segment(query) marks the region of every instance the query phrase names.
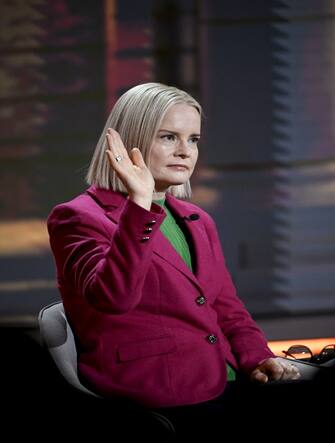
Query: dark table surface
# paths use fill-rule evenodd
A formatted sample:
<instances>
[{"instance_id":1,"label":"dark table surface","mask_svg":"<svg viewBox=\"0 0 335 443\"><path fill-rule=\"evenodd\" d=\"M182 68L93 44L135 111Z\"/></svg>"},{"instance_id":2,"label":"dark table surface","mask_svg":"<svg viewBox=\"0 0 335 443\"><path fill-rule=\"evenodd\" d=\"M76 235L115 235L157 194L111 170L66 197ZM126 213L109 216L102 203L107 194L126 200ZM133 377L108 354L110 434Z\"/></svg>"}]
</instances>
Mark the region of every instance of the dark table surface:
<instances>
[{"instance_id":1,"label":"dark table surface","mask_svg":"<svg viewBox=\"0 0 335 443\"><path fill-rule=\"evenodd\" d=\"M93 434L107 426L113 426L114 411L105 411L87 396L78 395L60 376L48 353L40 344L38 331L34 328L2 327L0 331L1 366L0 370L3 432L7 429L13 439L19 438L40 437L40 427L46 423L53 427L55 422L57 431L69 433L65 428L70 425L78 438L81 432L83 437L88 436L88 424ZM303 432L306 427L312 430L323 429L323 437L333 434L332 426L335 416L333 406L335 395L335 368L323 373L313 381L295 381L271 382L265 385L247 385L247 395L243 397L248 401L247 414L238 418L242 423L247 419L264 433L264 422L270 429L277 430L284 435L298 433L299 428Z\"/></svg>"}]
</instances>

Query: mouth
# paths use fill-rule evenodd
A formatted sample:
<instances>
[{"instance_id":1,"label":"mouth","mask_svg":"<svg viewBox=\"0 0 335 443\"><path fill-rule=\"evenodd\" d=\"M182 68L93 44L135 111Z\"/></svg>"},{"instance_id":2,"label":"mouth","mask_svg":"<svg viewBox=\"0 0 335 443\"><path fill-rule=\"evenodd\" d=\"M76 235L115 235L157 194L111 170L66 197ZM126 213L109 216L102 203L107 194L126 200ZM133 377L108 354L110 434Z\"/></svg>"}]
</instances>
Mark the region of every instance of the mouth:
<instances>
[{"instance_id":1,"label":"mouth","mask_svg":"<svg viewBox=\"0 0 335 443\"><path fill-rule=\"evenodd\" d=\"M170 164L172 165L167 165L168 168L170 168L182 171L190 169L188 167L188 166L180 164Z\"/></svg>"}]
</instances>

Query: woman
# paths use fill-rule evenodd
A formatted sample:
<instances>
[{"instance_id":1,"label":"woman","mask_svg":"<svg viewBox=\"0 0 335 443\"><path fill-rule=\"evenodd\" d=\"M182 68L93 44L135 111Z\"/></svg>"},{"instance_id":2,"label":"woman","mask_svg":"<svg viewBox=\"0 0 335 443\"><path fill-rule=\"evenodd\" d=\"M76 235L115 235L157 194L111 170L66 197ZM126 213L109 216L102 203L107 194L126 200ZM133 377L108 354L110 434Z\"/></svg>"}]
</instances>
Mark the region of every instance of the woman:
<instances>
[{"instance_id":1,"label":"woman","mask_svg":"<svg viewBox=\"0 0 335 443\"><path fill-rule=\"evenodd\" d=\"M190 179L198 159L198 144L201 132L201 108L198 102L183 90L157 83L148 83L134 87L123 94L112 109L94 153L87 176L90 187L85 193L53 209L48 220L51 246L56 260L58 282L66 313L73 327L78 345L80 377L87 387L106 397L120 396L130 398L144 405L173 411L193 405L204 405L223 396L227 383L227 372L231 381L237 373L262 383L272 380L299 378L296 368L276 359L268 347L264 336L237 296L225 264L216 227L210 216L192 203L182 200L191 196Z\"/></svg>"}]
</instances>

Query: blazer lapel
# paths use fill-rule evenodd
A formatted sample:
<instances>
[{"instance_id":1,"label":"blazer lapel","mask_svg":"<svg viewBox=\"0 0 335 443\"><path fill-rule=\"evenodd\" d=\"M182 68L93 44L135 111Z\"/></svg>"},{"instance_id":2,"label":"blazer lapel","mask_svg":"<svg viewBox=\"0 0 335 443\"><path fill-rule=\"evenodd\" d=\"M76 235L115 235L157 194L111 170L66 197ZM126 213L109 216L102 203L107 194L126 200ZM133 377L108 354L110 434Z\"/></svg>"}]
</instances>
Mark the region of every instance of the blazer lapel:
<instances>
[{"instance_id":1,"label":"blazer lapel","mask_svg":"<svg viewBox=\"0 0 335 443\"><path fill-rule=\"evenodd\" d=\"M153 248L154 253L161 257L176 269L184 274L188 278L197 286L201 288L200 283L193 272L189 268L170 242L162 233L163 232L158 232L155 239L154 250Z\"/></svg>"}]
</instances>

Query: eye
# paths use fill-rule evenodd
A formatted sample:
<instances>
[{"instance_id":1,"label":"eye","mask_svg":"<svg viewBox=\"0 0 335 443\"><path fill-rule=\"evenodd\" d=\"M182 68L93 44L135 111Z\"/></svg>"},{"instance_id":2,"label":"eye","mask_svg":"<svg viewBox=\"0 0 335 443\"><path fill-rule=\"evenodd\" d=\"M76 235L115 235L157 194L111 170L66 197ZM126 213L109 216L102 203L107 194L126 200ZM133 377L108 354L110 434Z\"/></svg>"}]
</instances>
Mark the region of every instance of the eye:
<instances>
[{"instance_id":1,"label":"eye","mask_svg":"<svg viewBox=\"0 0 335 443\"><path fill-rule=\"evenodd\" d=\"M197 144L199 141L199 137L192 137L190 140L192 144Z\"/></svg>"},{"instance_id":2,"label":"eye","mask_svg":"<svg viewBox=\"0 0 335 443\"><path fill-rule=\"evenodd\" d=\"M169 141L175 141L176 137L174 134L164 134L166 135L162 135L161 138L161 139Z\"/></svg>"}]
</instances>

